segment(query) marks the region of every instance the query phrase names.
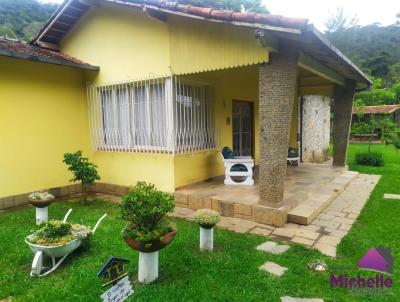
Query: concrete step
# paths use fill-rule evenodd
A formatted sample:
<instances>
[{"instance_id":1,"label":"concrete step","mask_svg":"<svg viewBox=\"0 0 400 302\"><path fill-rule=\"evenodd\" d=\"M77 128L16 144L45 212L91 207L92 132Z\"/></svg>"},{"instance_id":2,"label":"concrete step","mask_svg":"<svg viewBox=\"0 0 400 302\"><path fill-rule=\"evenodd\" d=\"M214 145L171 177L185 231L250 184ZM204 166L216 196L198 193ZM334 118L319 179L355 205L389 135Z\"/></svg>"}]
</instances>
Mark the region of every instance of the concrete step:
<instances>
[{"instance_id":1,"label":"concrete step","mask_svg":"<svg viewBox=\"0 0 400 302\"><path fill-rule=\"evenodd\" d=\"M333 202L340 193L344 191L347 187L357 176L359 172L349 171L345 171L338 176L330 183L324 188L322 188L317 192L312 194L305 200L300 204L291 210L288 214L288 222L305 225L309 225L319 214Z\"/></svg>"}]
</instances>

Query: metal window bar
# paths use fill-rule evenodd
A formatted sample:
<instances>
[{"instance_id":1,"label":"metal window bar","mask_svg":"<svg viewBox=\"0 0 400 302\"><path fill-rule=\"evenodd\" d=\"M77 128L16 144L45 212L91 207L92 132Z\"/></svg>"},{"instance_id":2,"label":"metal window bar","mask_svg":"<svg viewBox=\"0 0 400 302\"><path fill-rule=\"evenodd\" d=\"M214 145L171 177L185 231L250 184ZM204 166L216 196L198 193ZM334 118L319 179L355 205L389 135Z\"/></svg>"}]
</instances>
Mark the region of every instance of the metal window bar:
<instances>
[{"instance_id":1,"label":"metal window bar","mask_svg":"<svg viewBox=\"0 0 400 302\"><path fill-rule=\"evenodd\" d=\"M176 76L161 76L125 82L121 82L104 85L87 84L87 90L88 106L90 133L94 150L109 151L167 153L191 153L216 148L217 136L215 132L214 105L207 85L189 82Z\"/></svg>"}]
</instances>

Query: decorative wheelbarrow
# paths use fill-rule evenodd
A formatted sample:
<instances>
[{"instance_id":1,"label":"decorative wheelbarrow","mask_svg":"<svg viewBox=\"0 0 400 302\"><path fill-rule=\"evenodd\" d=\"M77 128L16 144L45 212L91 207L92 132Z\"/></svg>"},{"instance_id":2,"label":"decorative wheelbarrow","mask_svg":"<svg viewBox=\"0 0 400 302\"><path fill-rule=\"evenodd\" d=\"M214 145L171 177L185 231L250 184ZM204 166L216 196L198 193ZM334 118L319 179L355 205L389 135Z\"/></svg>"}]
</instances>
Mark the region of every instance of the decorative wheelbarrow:
<instances>
[{"instance_id":1,"label":"decorative wheelbarrow","mask_svg":"<svg viewBox=\"0 0 400 302\"><path fill-rule=\"evenodd\" d=\"M31 234L25 238L25 241L30 248L35 254L32 264L30 275L33 276L38 276L40 277L48 275L54 271L67 257L70 254L79 247L80 247L84 239L78 238L71 241L66 244L57 246L47 246L33 243L29 242L34 234ZM52 268L41 274L42 270L46 267L43 266L45 256L51 257L52 261ZM108 215L104 214L97 222L93 229L90 233L94 234L101 221ZM69 215L72 211L72 209L69 209L64 218L62 222L66 222ZM57 263L56 258L60 258Z\"/></svg>"}]
</instances>

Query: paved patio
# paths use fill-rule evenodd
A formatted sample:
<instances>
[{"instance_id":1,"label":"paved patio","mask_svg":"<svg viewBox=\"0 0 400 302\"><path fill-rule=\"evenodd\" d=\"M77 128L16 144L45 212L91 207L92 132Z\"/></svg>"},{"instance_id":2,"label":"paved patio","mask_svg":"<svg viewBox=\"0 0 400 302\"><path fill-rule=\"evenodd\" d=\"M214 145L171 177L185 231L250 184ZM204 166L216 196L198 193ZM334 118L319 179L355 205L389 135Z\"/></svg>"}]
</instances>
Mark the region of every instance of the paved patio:
<instances>
[{"instance_id":1,"label":"paved patio","mask_svg":"<svg viewBox=\"0 0 400 302\"><path fill-rule=\"evenodd\" d=\"M348 171L344 168L334 168L330 161L323 164L302 164L298 167L288 166L284 194L283 205L277 208L269 207L259 203L258 169L256 167L254 175L255 186L240 186L224 185L224 176L217 177L198 183L179 188L175 193L175 202L177 206L191 209L210 208L220 212L222 216L244 219L260 223L282 226L289 220L301 224L309 224L323 209L327 207L338 194L344 190L349 183L353 180L357 173Z\"/></svg>"},{"instance_id":2,"label":"paved patio","mask_svg":"<svg viewBox=\"0 0 400 302\"><path fill-rule=\"evenodd\" d=\"M320 213L314 221L309 225L301 225L290 223L285 224L283 227L276 227L247 220L229 217L222 217L218 225L219 227L241 233L252 233L269 237L276 240L298 243L309 247L313 247L325 254L332 257L336 257L336 247L344 236L348 233L361 211L367 201L370 194L379 180L380 176L376 175L371 175L359 174L355 178L344 191L340 193L330 205ZM177 207L172 216L190 219L195 211L192 209Z\"/></svg>"}]
</instances>

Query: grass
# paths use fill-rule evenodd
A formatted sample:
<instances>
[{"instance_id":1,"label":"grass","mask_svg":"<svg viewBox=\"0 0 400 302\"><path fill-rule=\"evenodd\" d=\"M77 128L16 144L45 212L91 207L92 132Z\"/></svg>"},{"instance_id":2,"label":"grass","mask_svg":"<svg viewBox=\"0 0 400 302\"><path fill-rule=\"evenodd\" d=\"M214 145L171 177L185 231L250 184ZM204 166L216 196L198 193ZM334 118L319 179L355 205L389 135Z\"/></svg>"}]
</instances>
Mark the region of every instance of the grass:
<instances>
[{"instance_id":1,"label":"grass","mask_svg":"<svg viewBox=\"0 0 400 302\"><path fill-rule=\"evenodd\" d=\"M350 145L349 164L352 169L364 173L383 174L381 180L372 194L368 203L348 235L344 238L339 246L337 259L332 259L299 245L293 245L284 255L272 255L254 250L256 246L265 241L264 237L247 234L240 234L220 229L215 230L215 253L200 253L198 247L198 226L180 219L174 219L178 228L178 233L172 244L160 252L160 279L152 285L139 285L136 280L138 253L130 249L121 238L120 234L123 224L119 216L119 206L103 201L96 201L83 206L78 202L61 202L51 205L49 209L49 217L61 219L69 207L74 209L69 219L72 222L93 225L104 212L109 214L93 237L89 246L78 250L69 257L54 274L44 278L30 278L29 273L33 254L24 243L24 238L34 227L34 209L0 214L0 300L8 298L12 301L99 301L104 289L96 273L109 256L119 256L131 259L128 268L135 292L129 301L280 301L280 296L315 297L323 298L325 302L356 301L400 301L398 262L400 258L400 236L398 220L400 213L400 201L383 200L383 193L400 193L400 153L396 154L392 147L373 146L373 150L383 152L386 163L384 167L376 168L357 166L353 161L355 152L367 148L361 145ZM346 289L331 289L329 285L329 272L317 273L309 270L306 264L315 259L324 259L330 267L339 266L355 266L360 258L370 247L379 245L390 247L395 258L394 285L391 291L379 296L359 296ZM267 261L273 261L290 269L280 278L275 278L257 268ZM350 276L358 270L351 268L346 271Z\"/></svg>"}]
</instances>

